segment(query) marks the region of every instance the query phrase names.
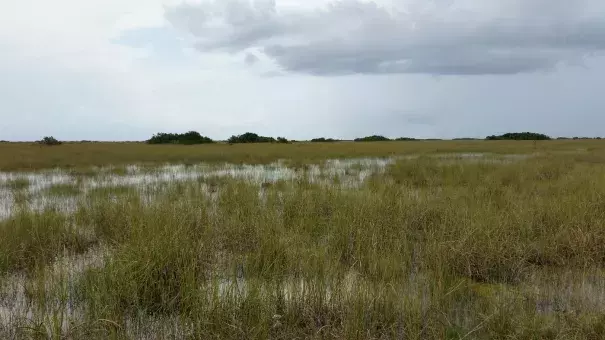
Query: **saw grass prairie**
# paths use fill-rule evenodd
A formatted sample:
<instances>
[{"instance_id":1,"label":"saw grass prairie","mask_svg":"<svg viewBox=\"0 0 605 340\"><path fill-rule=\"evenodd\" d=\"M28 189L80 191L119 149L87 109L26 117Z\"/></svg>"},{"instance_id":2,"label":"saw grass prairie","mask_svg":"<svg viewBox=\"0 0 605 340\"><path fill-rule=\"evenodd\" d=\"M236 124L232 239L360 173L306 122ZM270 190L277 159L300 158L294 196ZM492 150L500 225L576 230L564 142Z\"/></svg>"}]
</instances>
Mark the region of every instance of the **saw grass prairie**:
<instances>
[{"instance_id":1,"label":"saw grass prairie","mask_svg":"<svg viewBox=\"0 0 605 340\"><path fill-rule=\"evenodd\" d=\"M597 140L534 141L478 141L406 141L313 143L303 142L288 144L233 144L218 143L210 145L148 145L144 143L111 143L107 142L77 143L66 143L56 146L43 146L33 143L0 143L0 170L31 170L60 167L80 168L93 166L126 165L137 163L148 164L175 163L219 162L257 164L264 164L274 162L281 158L294 162L309 163L334 158L383 157L402 154L491 152L496 153L523 153L586 150L605 150L605 141Z\"/></svg>"},{"instance_id":2,"label":"saw grass prairie","mask_svg":"<svg viewBox=\"0 0 605 340\"><path fill-rule=\"evenodd\" d=\"M147 166L74 171L66 167L53 171L0 173L0 199L4 199L6 215L0 222L0 338L138 339L605 339L605 149L600 141L498 142L428 142L343 143L275 145L150 146L138 144L65 145L39 149L55 156L46 158L80 167L143 163ZM95 150L101 155L99 160L90 155L78 160L76 150ZM184 166L156 167L151 164L189 161ZM14 150L30 150L30 145L9 145ZM200 160L217 164L195 165ZM178 156L168 157L172 149Z\"/></svg>"}]
</instances>

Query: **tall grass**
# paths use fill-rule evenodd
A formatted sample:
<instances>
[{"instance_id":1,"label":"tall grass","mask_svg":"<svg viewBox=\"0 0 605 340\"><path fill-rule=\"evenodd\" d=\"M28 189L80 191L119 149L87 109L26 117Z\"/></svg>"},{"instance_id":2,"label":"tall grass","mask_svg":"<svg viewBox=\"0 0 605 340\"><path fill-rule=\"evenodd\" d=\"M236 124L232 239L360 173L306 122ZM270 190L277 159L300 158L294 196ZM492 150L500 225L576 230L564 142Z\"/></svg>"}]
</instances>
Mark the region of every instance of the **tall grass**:
<instances>
[{"instance_id":1,"label":"tall grass","mask_svg":"<svg viewBox=\"0 0 605 340\"><path fill-rule=\"evenodd\" d=\"M14 272L20 270L30 270L51 263L55 257L65 250L76 253L81 252L88 248L93 241L80 234L65 216L51 211L45 211L40 213L20 210L6 221L0 221L0 273Z\"/></svg>"},{"instance_id":2,"label":"tall grass","mask_svg":"<svg viewBox=\"0 0 605 340\"><path fill-rule=\"evenodd\" d=\"M102 266L88 270L74 282L78 305L84 311L79 322L95 331L81 338L98 338L294 339L602 339L605 335L604 304L594 300L605 295L605 168L599 155L547 154L525 159L508 158L466 159L425 157L398 160L383 173L374 174L359 188L314 184L293 180L267 186L226 179L209 184L198 180L163 186L143 197L133 190L110 197L102 191L89 194L72 219L76 225L92 229L97 239L111 248ZM13 223L4 229L14 239L28 239L14 230L39 230L39 225L67 225L58 214L40 218L30 214L21 217L21 229ZM31 241L33 257L46 258L59 247L38 246L49 251L40 256ZM50 240L63 230L49 232Z\"/></svg>"}]
</instances>

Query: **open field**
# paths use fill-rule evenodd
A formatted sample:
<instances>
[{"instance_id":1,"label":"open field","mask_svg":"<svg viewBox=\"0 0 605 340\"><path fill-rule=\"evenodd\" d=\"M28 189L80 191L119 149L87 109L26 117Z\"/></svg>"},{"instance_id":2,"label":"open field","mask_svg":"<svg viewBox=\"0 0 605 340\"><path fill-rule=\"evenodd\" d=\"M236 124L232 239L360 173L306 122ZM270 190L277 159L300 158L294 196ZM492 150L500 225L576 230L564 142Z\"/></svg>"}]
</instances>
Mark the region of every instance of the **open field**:
<instances>
[{"instance_id":1,"label":"open field","mask_svg":"<svg viewBox=\"0 0 605 340\"><path fill-rule=\"evenodd\" d=\"M413 142L246 145L155 146L132 143L66 144L56 147L0 143L0 338L69 339L601 339L605 338L605 141L502 142L498 141Z\"/></svg>"}]
</instances>

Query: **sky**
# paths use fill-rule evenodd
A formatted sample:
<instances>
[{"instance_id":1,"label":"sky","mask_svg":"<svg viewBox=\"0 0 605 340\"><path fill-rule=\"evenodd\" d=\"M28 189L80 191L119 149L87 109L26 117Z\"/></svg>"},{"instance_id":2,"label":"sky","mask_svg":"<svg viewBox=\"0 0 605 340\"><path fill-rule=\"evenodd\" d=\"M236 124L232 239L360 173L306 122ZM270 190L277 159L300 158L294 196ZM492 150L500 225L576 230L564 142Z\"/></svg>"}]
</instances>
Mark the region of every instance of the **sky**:
<instances>
[{"instance_id":1,"label":"sky","mask_svg":"<svg viewBox=\"0 0 605 340\"><path fill-rule=\"evenodd\" d=\"M190 0L0 0L0 140L35 140L51 135L61 140L143 140L158 132L184 132L193 130L217 140L250 131L269 136L302 139L329 137L347 139L376 134L392 137L440 138L477 137L516 131L534 131L556 136L605 136L605 0Z\"/></svg>"}]
</instances>

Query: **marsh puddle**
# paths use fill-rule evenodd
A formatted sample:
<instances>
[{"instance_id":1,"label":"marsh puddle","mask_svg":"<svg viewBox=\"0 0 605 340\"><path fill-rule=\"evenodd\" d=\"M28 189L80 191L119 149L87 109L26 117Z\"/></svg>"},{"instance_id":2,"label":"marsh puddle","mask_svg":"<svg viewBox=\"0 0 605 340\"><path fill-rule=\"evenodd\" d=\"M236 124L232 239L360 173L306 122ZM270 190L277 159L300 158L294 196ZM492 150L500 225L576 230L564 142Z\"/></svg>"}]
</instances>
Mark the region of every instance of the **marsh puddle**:
<instances>
[{"instance_id":1,"label":"marsh puddle","mask_svg":"<svg viewBox=\"0 0 605 340\"><path fill-rule=\"evenodd\" d=\"M186 165L169 165L152 168L132 165L119 171L111 168L99 168L89 174L83 175L61 170L44 171L31 173L0 173L0 219L8 218L20 205L38 211L46 209L53 209L66 213L72 213L85 195L95 189L110 188L131 188L140 192L156 189L161 185L195 180L202 181L218 178L231 178L259 185L281 181L295 181L303 178L313 184L333 185L336 178L339 186L350 188L354 188L362 184L368 176L385 170L386 166L395 162L397 158L364 158L345 160L329 160L321 164L309 165L302 169L297 169L286 166L285 161L267 165L239 165L227 164L220 166L206 164Z\"/></svg>"},{"instance_id":2,"label":"marsh puddle","mask_svg":"<svg viewBox=\"0 0 605 340\"><path fill-rule=\"evenodd\" d=\"M0 336L7 338L15 338L17 327L23 324L24 320L29 320L33 324L38 321L46 321L56 316L61 328L64 332L71 326L69 322L82 318L83 312L77 303L77 293L74 288L78 278L88 269L101 267L108 252L108 248L97 246L82 254L76 255L64 254L58 257L54 263L46 268L39 274L40 280L29 278L23 273L18 273L2 278L0 286ZM39 304L40 298L44 300L43 304Z\"/></svg>"},{"instance_id":3,"label":"marsh puddle","mask_svg":"<svg viewBox=\"0 0 605 340\"><path fill-rule=\"evenodd\" d=\"M285 160L267 165L236 165L232 164L216 165L207 164L181 165L169 165L154 167L145 167L132 165L121 168L92 168L86 173L76 173L72 171L58 169L36 172L0 172L0 220L8 218L19 207L41 211L45 209L52 209L68 214L74 212L79 202L85 199L85 195L94 190L105 189L109 192L122 189L131 189L142 194L155 190L163 185L196 180L202 182L223 178L237 179L261 186L281 181L291 182L303 179L312 184L341 187L350 189L359 188L370 175L384 172L388 165L402 159L409 160L418 159L418 154L383 158L331 159L318 164L311 164L300 167L291 167ZM498 155L487 153L453 153L431 155L427 156L446 162L466 161L507 162L526 159L535 155Z\"/></svg>"}]
</instances>

